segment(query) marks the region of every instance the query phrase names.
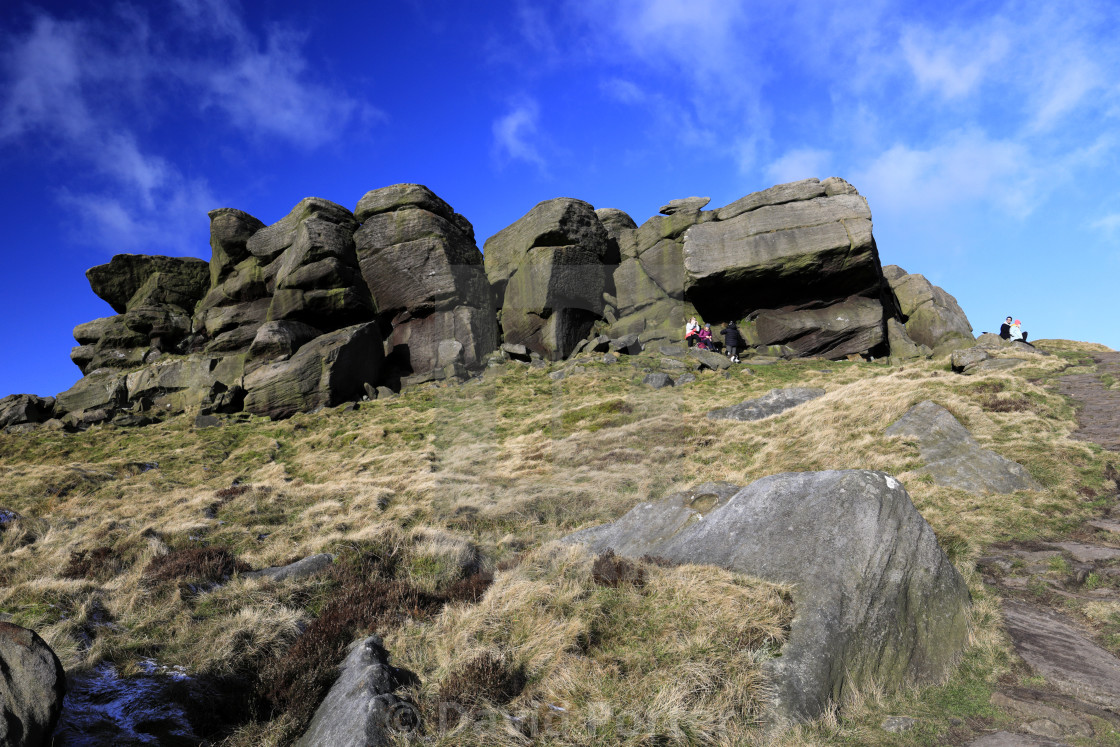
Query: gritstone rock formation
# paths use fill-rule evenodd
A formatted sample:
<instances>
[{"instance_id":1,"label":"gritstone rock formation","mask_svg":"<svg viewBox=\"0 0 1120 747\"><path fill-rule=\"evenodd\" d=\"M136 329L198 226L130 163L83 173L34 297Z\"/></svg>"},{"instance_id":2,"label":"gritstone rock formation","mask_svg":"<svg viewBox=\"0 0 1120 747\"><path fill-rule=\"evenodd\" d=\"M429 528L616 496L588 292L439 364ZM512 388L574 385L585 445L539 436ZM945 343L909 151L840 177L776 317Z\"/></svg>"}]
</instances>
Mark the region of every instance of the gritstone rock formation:
<instances>
[{"instance_id":1,"label":"gritstone rock formation","mask_svg":"<svg viewBox=\"0 0 1120 747\"><path fill-rule=\"evenodd\" d=\"M797 613L781 655L766 664L773 688L770 717L777 721L817 718L851 686L861 690L873 685L889 689L911 682L933 682L946 674L967 642L969 594L965 582L939 547L931 528L915 509L905 489L894 478L879 472L851 470L772 475L741 489L725 483L707 484L657 502L640 504L614 523L578 532L566 540L633 557L650 555L681 563L714 565L771 581L793 584Z\"/></svg>"},{"instance_id":2,"label":"gritstone rock formation","mask_svg":"<svg viewBox=\"0 0 1120 747\"><path fill-rule=\"evenodd\" d=\"M112 419L117 424L142 424L172 413L248 413L281 417L432 380L461 379L484 367L498 349L505 358L559 360L584 350L636 353L652 341L680 342L689 316L717 324L736 319L747 346L739 355L842 358L856 354L904 361L974 345L970 325L954 298L918 275L880 264L867 201L847 182L837 177L778 185L709 211L707 196L672 200L639 226L624 212L569 198L546 200L478 247L471 223L423 185L399 184L367 192L354 210L309 196L272 226L231 207L211 211L211 260L122 254L87 272L92 287L118 314L76 326L72 358L85 377L56 397L0 401L0 427L25 427L54 417L73 429ZM696 352L708 369L731 365L721 354Z\"/></svg>"}]
</instances>

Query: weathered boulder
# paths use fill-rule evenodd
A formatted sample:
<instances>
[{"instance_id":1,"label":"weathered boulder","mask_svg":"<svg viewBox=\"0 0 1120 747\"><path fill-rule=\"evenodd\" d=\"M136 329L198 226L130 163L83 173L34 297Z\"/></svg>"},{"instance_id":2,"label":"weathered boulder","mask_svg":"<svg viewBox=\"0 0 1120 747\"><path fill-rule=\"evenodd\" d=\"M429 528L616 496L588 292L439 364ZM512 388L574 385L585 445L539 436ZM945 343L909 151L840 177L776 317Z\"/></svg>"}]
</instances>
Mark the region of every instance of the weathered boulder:
<instances>
[{"instance_id":1,"label":"weathered boulder","mask_svg":"<svg viewBox=\"0 0 1120 747\"><path fill-rule=\"evenodd\" d=\"M55 404L54 398L50 397L46 398L28 394L13 394L0 399L0 428L29 423L41 423L53 417Z\"/></svg>"},{"instance_id":2,"label":"weathered boulder","mask_svg":"<svg viewBox=\"0 0 1120 747\"><path fill-rule=\"evenodd\" d=\"M191 331L193 310L210 285L206 262L197 259L134 255L117 255L107 264L91 268L87 273L92 288L121 314L78 325L73 334L80 345L72 351L71 358L84 374L100 368L129 368L142 364L151 356L164 351L179 352L178 347Z\"/></svg>"},{"instance_id":3,"label":"weathered boulder","mask_svg":"<svg viewBox=\"0 0 1120 747\"><path fill-rule=\"evenodd\" d=\"M322 335L305 344L288 360L263 366L245 376L244 387L247 391L244 406L247 411L276 418L288 417L297 412L310 410L322 406L333 406L348 400L360 398L365 392L365 384L376 385L380 374L384 353L375 322L356 325Z\"/></svg>"},{"instance_id":4,"label":"weathered boulder","mask_svg":"<svg viewBox=\"0 0 1120 747\"><path fill-rule=\"evenodd\" d=\"M596 257L598 264L617 262L617 258L609 257L609 237L592 206L584 201L568 198L557 198L539 203L521 218L485 241L483 249L486 273L496 298L503 298L506 284L524 263L531 250L538 247L557 247L580 246L588 257Z\"/></svg>"},{"instance_id":5,"label":"weathered boulder","mask_svg":"<svg viewBox=\"0 0 1120 747\"><path fill-rule=\"evenodd\" d=\"M826 390L814 388L786 388L771 390L761 397L746 401L729 407L710 411L707 415L708 419L721 420L754 421L775 415L824 395Z\"/></svg>"},{"instance_id":6,"label":"weathered boulder","mask_svg":"<svg viewBox=\"0 0 1120 747\"><path fill-rule=\"evenodd\" d=\"M674 386L674 381L668 374L655 372L646 375L643 379L642 383L656 389Z\"/></svg>"},{"instance_id":7,"label":"weathered boulder","mask_svg":"<svg viewBox=\"0 0 1120 747\"><path fill-rule=\"evenodd\" d=\"M975 345L971 325L955 298L939 287L931 284L923 275L906 273L896 266L889 266L883 271L902 314L908 336L915 342L931 348L935 355L948 355L952 350Z\"/></svg>"},{"instance_id":8,"label":"weathered boulder","mask_svg":"<svg viewBox=\"0 0 1120 747\"><path fill-rule=\"evenodd\" d=\"M696 368L700 369L723 370L729 368L732 364L729 358L713 351L696 348L689 348L688 353L689 357L695 361Z\"/></svg>"},{"instance_id":9,"label":"weathered boulder","mask_svg":"<svg viewBox=\"0 0 1120 747\"><path fill-rule=\"evenodd\" d=\"M416 208L452 221L456 214L450 206L424 185L404 183L368 191L357 203L354 214L359 222L364 223L371 217L385 213L391 213L406 208Z\"/></svg>"},{"instance_id":10,"label":"weathered boulder","mask_svg":"<svg viewBox=\"0 0 1120 747\"><path fill-rule=\"evenodd\" d=\"M505 341L524 345L544 358L554 360L566 358L587 335L592 324L604 314L604 293L608 288L608 266L618 262L616 246L611 240L591 205L578 199L560 198L539 203L519 220L488 239L484 247L485 269L495 297L501 299L501 325Z\"/></svg>"},{"instance_id":11,"label":"weathered boulder","mask_svg":"<svg viewBox=\"0 0 1120 747\"><path fill-rule=\"evenodd\" d=\"M618 240L623 231L636 229L637 225L631 216L625 212L621 210L613 208L601 208L594 211L596 215L611 239Z\"/></svg>"},{"instance_id":12,"label":"weathered boulder","mask_svg":"<svg viewBox=\"0 0 1120 747\"><path fill-rule=\"evenodd\" d=\"M303 345L322 334L321 330L297 321L275 321L262 324L257 330L248 352L250 357L256 359L276 359L292 355Z\"/></svg>"},{"instance_id":13,"label":"weathered boulder","mask_svg":"<svg viewBox=\"0 0 1120 747\"><path fill-rule=\"evenodd\" d=\"M781 655L764 664L772 686L770 719L780 722L813 719L841 700L847 688L875 685L886 688L937 681L949 671L967 642L969 594L966 583L941 550L931 528L917 512L904 488L894 478L879 472L852 470L779 474L764 478L731 495L728 486L706 486L653 503L640 504L615 523L572 534L567 541L587 544L593 552L613 551L630 556L654 555L679 563L710 564L792 586L797 613Z\"/></svg>"},{"instance_id":14,"label":"weathered boulder","mask_svg":"<svg viewBox=\"0 0 1120 747\"><path fill-rule=\"evenodd\" d=\"M927 399L913 407L899 420L886 430L887 435L916 439L921 457L927 464L921 472L930 475L937 484L975 492L1010 493L1019 490L1040 490L1041 486L1024 467L980 446L966 429L944 408Z\"/></svg>"},{"instance_id":15,"label":"weathered boulder","mask_svg":"<svg viewBox=\"0 0 1120 747\"><path fill-rule=\"evenodd\" d=\"M908 335L903 324L895 318L888 318L886 323L887 335L891 359L899 361L912 360L929 357L932 352L928 347L915 343Z\"/></svg>"},{"instance_id":16,"label":"weathered boulder","mask_svg":"<svg viewBox=\"0 0 1120 747\"><path fill-rule=\"evenodd\" d=\"M819 308L780 310L763 309L752 313L753 331L757 346L786 345L800 357L819 356L836 359L873 350L880 346L885 338L883 306L877 299L855 296L837 303Z\"/></svg>"},{"instance_id":17,"label":"weathered boulder","mask_svg":"<svg viewBox=\"0 0 1120 747\"><path fill-rule=\"evenodd\" d=\"M127 400L127 389L124 376L108 370L98 370L90 373L78 381L69 389L57 395L55 399L55 410L57 414L76 413L86 410L111 409L121 406Z\"/></svg>"},{"instance_id":18,"label":"weathered boulder","mask_svg":"<svg viewBox=\"0 0 1120 747\"><path fill-rule=\"evenodd\" d=\"M248 241L256 232L265 227L263 222L243 211L231 208L220 208L209 211L211 236L210 241L212 256L209 264L210 274L210 285L215 286L224 280L235 266L249 258Z\"/></svg>"},{"instance_id":19,"label":"weathered boulder","mask_svg":"<svg viewBox=\"0 0 1120 747\"><path fill-rule=\"evenodd\" d=\"M458 339L464 346L462 362L471 369L480 366L497 345L495 303L471 224L423 185L401 184L369 192L359 201L357 211L364 223L354 236L362 274L389 333L387 348L402 365L404 374L423 374L439 367L437 346L442 339Z\"/></svg>"},{"instance_id":20,"label":"weathered boulder","mask_svg":"<svg viewBox=\"0 0 1120 747\"><path fill-rule=\"evenodd\" d=\"M209 265L202 260L191 258L121 254L113 257L109 263L96 266L87 270L86 275L95 294L108 302L117 313L124 314L133 304L133 298L137 304L153 293L164 294L167 303L172 303L188 310L204 295L209 285ZM150 282L157 273L160 277L154 282ZM137 297L138 293L142 288L146 292Z\"/></svg>"},{"instance_id":21,"label":"weathered boulder","mask_svg":"<svg viewBox=\"0 0 1120 747\"><path fill-rule=\"evenodd\" d=\"M821 196L771 205L766 198L740 200L735 210L720 210L721 219L693 226L684 236L685 295L707 319L739 319L758 309L793 309L825 305L859 296L875 300L879 299L882 279L878 255L871 229L871 214L864 197L854 194L841 194L831 197ZM814 179L809 190L790 188L787 198L813 194L824 189Z\"/></svg>"},{"instance_id":22,"label":"weathered boulder","mask_svg":"<svg viewBox=\"0 0 1120 747\"><path fill-rule=\"evenodd\" d=\"M965 348L953 351L951 355L951 366L953 371L957 373L968 374L974 373L983 362L988 361L991 357L987 351L978 345L970 348Z\"/></svg>"},{"instance_id":23,"label":"weathered boulder","mask_svg":"<svg viewBox=\"0 0 1120 747\"><path fill-rule=\"evenodd\" d=\"M389 664L389 657L380 638L375 635L354 643L342 664L338 678L316 711L306 732L296 743L296 747L337 747L343 745L361 745L365 747L386 747L393 743L393 732L410 732L419 727L419 714L411 704L392 694L398 686L401 673Z\"/></svg>"},{"instance_id":24,"label":"weathered boulder","mask_svg":"<svg viewBox=\"0 0 1120 747\"><path fill-rule=\"evenodd\" d=\"M354 241L358 221L345 207L311 196L299 202L283 219L269 226L258 227L259 221L239 211L211 211L211 245L217 247L209 271L215 282L198 306L192 329L203 337L206 353L245 352L254 341L261 325L269 321L296 321L327 332L372 319L376 309L359 267Z\"/></svg>"},{"instance_id":25,"label":"weathered boulder","mask_svg":"<svg viewBox=\"0 0 1120 747\"><path fill-rule=\"evenodd\" d=\"M765 190L750 194L718 210L718 220L725 221L762 207L802 201L827 196L827 186L814 177L803 180L774 186Z\"/></svg>"},{"instance_id":26,"label":"weathered boulder","mask_svg":"<svg viewBox=\"0 0 1120 747\"><path fill-rule=\"evenodd\" d=\"M7 622L0 622L0 744L12 747L38 747L50 744L52 732L60 714L66 689L66 676L60 661L53 651L35 632Z\"/></svg>"},{"instance_id":27,"label":"weathered boulder","mask_svg":"<svg viewBox=\"0 0 1120 747\"><path fill-rule=\"evenodd\" d=\"M277 583L285 581L305 578L322 572L329 568L335 560L335 556L328 553L318 553L304 558L298 561L282 566L272 567L239 574L246 578L266 578Z\"/></svg>"}]
</instances>

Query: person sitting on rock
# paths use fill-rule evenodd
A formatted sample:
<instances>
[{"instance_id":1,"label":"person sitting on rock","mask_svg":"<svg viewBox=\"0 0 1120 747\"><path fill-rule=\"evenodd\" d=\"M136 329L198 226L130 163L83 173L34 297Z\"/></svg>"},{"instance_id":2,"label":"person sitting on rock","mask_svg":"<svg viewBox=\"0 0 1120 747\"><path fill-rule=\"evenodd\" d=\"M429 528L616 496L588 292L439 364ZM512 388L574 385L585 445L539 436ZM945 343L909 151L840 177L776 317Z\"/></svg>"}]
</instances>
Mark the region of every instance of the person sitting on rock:
<instances>
[{"instance_id":1,"label":"person sitting on rock","mask_svg":"<svg viewBox=\"0 0 1120 747\"><path fill-rule=\"evenodd\" d=\"M688 345L690 347L694 345L699 331L699 325L695 317L693 317L686 323L686 329L685 338Z\"/></svg>"},{"instance_id":2,"label":"person sitting on rock","mask_svg":"<svg viewBox=\"0 0 1120 747\"><path fill-rule=\"evenodd\" d=\"M705 324L704 327L699 330L698 337L697 347L704 350L711 350L713 342L710 324Z\"/></svg>"},{"instance_id":3,"label":"person sitting on rock","mask_svg":"<svg viewBox=\"0 0 1120 747\"><path fill-rule=\"evenodd\" d=\"M1009 332L1011 341L1018 341L1029 344L1027 341L1027 333L1021 330L1021 320L1016 319L1010 327Z\"/></svg>"},{"instance_id":4,"label":"person sitting on rock","mask_svg":"<svg viewBox=\"0 0 1120 747\"><path fill-rule=\"evenodd\" d=\"M736 325L735 321L732 320L727 323L725 327L721 330L727 354L732 362L738 363L737 351L744 346L744 341Z\"/></svg>"},{"instance_id":5,"label":"person sitting on rock","mask_svg":"<svg viewBox=\"0 0 1120 747\"><path fill-rule=\"evenodd\" d=\"M1011 316L1007 316L1005 322L1001 325L999 335L1003 340L1011 340L1011 328L1013 319Z\"/></svg>"}]
</instances>

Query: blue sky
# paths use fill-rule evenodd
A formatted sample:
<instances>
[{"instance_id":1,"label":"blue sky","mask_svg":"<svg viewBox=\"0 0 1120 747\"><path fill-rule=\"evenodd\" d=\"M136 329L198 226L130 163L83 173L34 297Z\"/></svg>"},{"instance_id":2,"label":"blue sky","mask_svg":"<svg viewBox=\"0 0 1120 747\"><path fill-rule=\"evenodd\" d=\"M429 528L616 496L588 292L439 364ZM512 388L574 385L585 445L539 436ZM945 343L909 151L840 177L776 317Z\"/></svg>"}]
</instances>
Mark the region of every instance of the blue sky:
<instances>
[{"instance_id":1,"label":"blue sky","mask_svg":"<svg viewBox=\"0 0 1120 747\"><path fill-rule=\"evenodd\" d=\"M733 2L726 0L441 1L299 3L220 0L17 3L7 4L0 32L0 189L9 216L2 249L6 283L0 299L0 393L55 394L81 375L68 358L73 326L113 312L89 290L83 270L122 252L209 257L207 210L236 206L271 224L309 194L352 207L367 190L399 182L425 183L473 222L480 243L542 200L566 195L627 211L640 223L673 197L711 195L713 208L778 182L835 175L848 179L869 199L882 260L925 275L957 297L977 331L994 330L1007 313L1020 317L1031 336L1092 340L1120 349L1115 288L1120 262L1120 4L1113 2Z\"/></svg>"}]
</instances>

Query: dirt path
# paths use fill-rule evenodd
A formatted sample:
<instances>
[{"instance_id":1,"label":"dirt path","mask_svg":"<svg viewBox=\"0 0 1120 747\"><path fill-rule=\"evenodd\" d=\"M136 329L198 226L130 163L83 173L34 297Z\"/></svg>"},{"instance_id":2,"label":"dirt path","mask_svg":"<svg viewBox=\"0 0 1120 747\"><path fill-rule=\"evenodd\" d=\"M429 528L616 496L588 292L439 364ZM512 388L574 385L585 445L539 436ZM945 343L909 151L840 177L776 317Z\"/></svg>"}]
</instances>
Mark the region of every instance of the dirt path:
<instances>
[{"instance_id":1,"label":"dirt path","mask_svg":"<svg viewBox=\"0 0 1120 747\"><path fill-rule=\"evenodd\" d=\"M987 584L997 589L1003 600L1004 626L1028 670L1045 682L1038 687L1022 688L1005 681L992 697L992 704L1014 717L1016 732L998 732L969 743L971 747L1048 747L1067 744L1064 739L1093 740L1114 734L1120 725L1120 660L1094 642L1092 633L1068 616L1069 607L1096 602L1120 602L1120 588L1112 581L1120 576L1120 501L1101 518L1089 522L1068 541L1024 543L994 547L977 564ZM1090 353L1097 372L1059 377L1057 390L1077 401L1079 427L1071 437L1096 443L1109 450L1120 451L1120 390L1107 388L1111 380L1120 380L1120 353ZM1120 479L1109 476L1120 488Z\"/></svg>"},{"instance_id":2,"label":"dirt path","mask_svg":"<svg viewBox=\"0 0 1120 747\"><path fill-rule=\"evenodd\" d=\"M1106 449L1120 452L1120 390L1107 388L1101 377L1106 374L1116 380L1120 380L1120 353L1089 353L1096 364L1098 373L1074 374L1059 378L1059 391L1078 401L1081 406L1078 415L1080 427L1072 436L1077 439L1096 442Z\"/></svg>"}]
</instances>

